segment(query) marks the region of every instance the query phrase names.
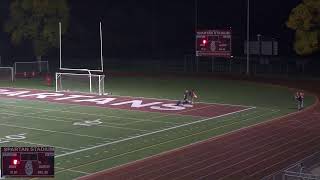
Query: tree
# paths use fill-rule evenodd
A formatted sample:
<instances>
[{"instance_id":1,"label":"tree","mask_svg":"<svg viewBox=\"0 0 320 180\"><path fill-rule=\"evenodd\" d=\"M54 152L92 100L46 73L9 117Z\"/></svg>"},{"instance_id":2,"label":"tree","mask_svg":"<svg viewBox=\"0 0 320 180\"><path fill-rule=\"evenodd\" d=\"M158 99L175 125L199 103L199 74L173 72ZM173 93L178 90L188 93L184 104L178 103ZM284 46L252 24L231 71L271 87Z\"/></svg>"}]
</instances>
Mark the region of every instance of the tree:
<instances>
[{"instance_id":1,"label":"tree","mask_svg":"<svg viewBox=\"0 0 320 180\"><path fill-rule=\"evenodd\" d=\"M291 11L289 18L287 22L287 27L296 31L295 35L294 49L298 55L309 55L320 50L319 46L320 36L320 0L304 0L300 4Z\"/></svg>"},{"instance_id":2,"label":"tree","mask_svg":"<svg viewBox=\"0 0 320 180\"><path fill-rule=\"evenodd\" d=\"M48 52L50 48L57 47L59 46L59 33L58 24L60 21L63 23L62 30L63 35L66 31L68 26L69 16L69 9L66 0L16 0L11 2L10 9L10 18L5 24L4 28L6 32L10 33L11 40L14 45L17 45L24 40L30 40L33 46L35 56L43 56Z\"/></svg>"}]
</instances>

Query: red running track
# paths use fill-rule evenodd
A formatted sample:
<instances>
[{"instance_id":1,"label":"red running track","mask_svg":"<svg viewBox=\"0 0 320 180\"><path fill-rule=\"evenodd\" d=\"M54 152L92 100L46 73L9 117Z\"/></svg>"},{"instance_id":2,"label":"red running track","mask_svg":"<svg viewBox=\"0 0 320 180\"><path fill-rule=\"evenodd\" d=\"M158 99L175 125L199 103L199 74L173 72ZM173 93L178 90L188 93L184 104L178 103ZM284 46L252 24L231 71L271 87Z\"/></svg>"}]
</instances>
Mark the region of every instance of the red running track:
<instances>
[{"instance_id":1,"label":"red running track","mask_svg":"<svg viewBox=\"0 0 320 180\"><path fill-rule=\"evenodd\" d=\"M138 180L151 179L158 179L160 180L177 179L185 180L206 179L210 180L223 179L229 180L250 179L256 180L271 174L290 165L295 162L311 154L320 150L320 144L318 143L320 139L320 106L318 101L313 107L301 112L277 119L273 121L259 125L217 138L213 138L203 142L188 146L166 153L112 169L87 176L79 179L100 179L117 180L134 179Z\"/></svg>"}]
</instances>

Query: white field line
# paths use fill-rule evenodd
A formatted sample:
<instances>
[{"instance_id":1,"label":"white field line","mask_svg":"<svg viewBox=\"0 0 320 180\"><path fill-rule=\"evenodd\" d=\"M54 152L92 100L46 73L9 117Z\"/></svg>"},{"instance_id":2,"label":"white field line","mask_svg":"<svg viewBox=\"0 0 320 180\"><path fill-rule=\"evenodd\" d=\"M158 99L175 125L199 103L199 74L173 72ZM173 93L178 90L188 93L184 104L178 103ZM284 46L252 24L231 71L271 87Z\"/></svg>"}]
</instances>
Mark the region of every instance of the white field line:
<instances>
[{"instance_id":1,"label":"white field line","mask_svg":"<svg viewBox=\"0 0 320 180\"><path fill-rule=\"evenodd\" d=\"M53 147L53 145L43 144L38 143L34 143L27 141L14 140L10 139L10 141L22 143L35 145L44 146L48 146L60 149L68 150L73 151L76 149L67 148L59 146L54 145Z\"/></svg>"},{"instance_id":2,"label":"white field line","mask_svg":"<svg viewBox=\"0 0 320 180\"><path fill-rule=\"evenodd\" d=\"M172 101L176 101L176 102L180 100L175 99L159 98L152 98L140 96L141 97L137 96L139 97L133 96L128 96L116 95L112 94L114 95L108 95L111 97L120 97L135 98L141 98L145 99L160 100ZM215 103L200 101L199 101L196 103L201 103L214 105L218 105L233 106L244 107L249 108L253 106L239 105L235 104L221 103Z\"/></svg>"},{"instance_id":3,"label":"white field line","mask_svg":"<svg viewBox=\"0 0 320 180\"><path fill-rule=\"evenodd\" d=\"M185 115L177 114L166 114L162 115L149 118L147 119L157 119L165 117L176 116L185 117ZM214 105L209 105L207 106L201 107L188 110L180 112L181 113L189 112L191 111L198 110L206 108L213 106ZM122 125L129 125L139 123L141 122L128 122L130 123L125 123ZM174 123L177 125L182 124L180 123ZM161 121L156 121L159 122Z\"/></svg>"},{"instance_id":4,"label":"white field line","mask_svg":"<svg viewBox=\"0 0 320 180\"><path fill-rule=\"evenodd\" d=\"M44 119L50 121L63 122L68 123L72 123L70 124L71 126L73 122L71 121L55 119L56 118L50 118L44 115L40 117L29 116L16 114L1 112L0 113L0 114L4 114L12 116L25 117L40 119ZM144 130L133 128L129 128L116 126L110 125L96 125L94 126L104 127L108 127L120 129L132 130L136 131L145 132L149 132L151 131ZM63 119L65 118L60 118ZM112 140L114 140L113 138ZM79 123L79 120L78 121Z\"/></svg>"},{"instance_id":5,"label":"white field line","mask_svg":"<svg viewBox=\"0 0 320 180\"><path fill-rule=\"evenodd\" d=\"M83 164L75 167L69 168L71 169L80 167L84 166L111 159L116 158L129 154L133 153L146 149L156 146L174 141L199 134L218 129L222 127L225 127L239 123L248 121L249 120L264 116L268 114L273 114L277 112L279 112L279 110L275 110L275 111L265 113L255 117L247 118L238 122L234 122L230 124L212 128L205 131L203 131L185 136L184 136L180 138L167 141L152 145L135 150L127 152L121 154L106 158L100 159L89 163ZM157 157L170 152L175 151L188 147L207 141L209 140L207 138L206 140L200 141L178 148L158 154L154 155L141 159L131 162L124 164L111 168L109 169L115 169L119 167L143 161L150 158ZM248 129L248 127L251 127L255 125L250 125L252 126L243 127L243 128L228 132L228 133L223 134L216 136L210 139L216 139L239 131L242 130ZM95 174L96 174L100 172L105 172L105 170L103 170L98 172L92 173ZM88 175L89 176L93 174ZM260 123L261 124L264 122ZM88 176L83 176L86 177Z\"/></svg>"},{"instance_id":6,"label":"white field line","mask_svg":"<svg viewBox=\"0 0 320 180\"><path fill-rule=\"evenodd\" d=\"M108 107L110 108L100 107L101 106L88 105L78 104L80 105L75 104L67 103L52 101L42 101L35 99L31 100L28 101L48 102L55 104L71 105L77 107L91 107L106 109L110 109L119 110L123 111L132 112L133 110L124 109L116 108ZM113 95L113 96L108 95L108 97L123 97L132 99L137 98L147 99L160 100L172 101L174 102L179 100L170 99L168 99L162 98L164 99L154 98L143 97L125 96L117 96ZM201 103L215 105L221 105L237 107L242 107L249 108L254 107L256 106L237 105L233 104L219 103L200 102L198 102ZM56 92L54 91L46 90L21 88L12 88L8 87L6 88L15 89L30 90L34 90L48 92ZM149 112L147 113L162 114L166 114L170 115L169 113L153 112ZM22 101L27 99L24 99L16 97L12 98L11 96L11 99L14 99ZM162 121L160 122L172 124L176 124L178 123L167 122L169 121ZM133 111L140 112L146 113L145 112L147 111L142 111L138 109L136 109ZM195 117L199 118L199 116L185 115L181 115L180 116L184 116ZM149 120L145 120L137 119L135 120L138 121L149 121L153 122L153 121ZM269 108L263 107L263 108L271 110L273 110ZM104 116L104 115L93 114L99 116ZM126 118L129 119L134 119L136 118ZM120 118L115 116L114 116L114 118ZM79 112L73 112L76 113L81 113ZM4 98L8 99L9 98L3 97ZM180 115L178 114L175 115L179 116ZM110 116L105 116L107 117L112 117ZM159 121L154 121L154 122L158 122Z\"/></svg>"},{"instance_id":7,"label":"white field line","mask_svg":"<svg viewBox=\"0 0 320 180\"><path fill-rule=\"evenodd\" d=\"M184 166L184 167L179 169L179 168L170 172L169 174L171 174L177 171L180 171L184 169L188 168L197 164L200 164L208 160L209 159L203 159L205 160L197 161L196 163L188 165L189 166ZM251 144L254 144L258 142L263 142L269 139L271 139L277 135L279 135L282 133L280 132L275 134L274 134L271 136L267 137L263 137L257 141L256 141ZM231 152L233 151L229 149L230 150L227 150L215 157L222 157L222 156ZM262 114L261 114L258 116L252 118L248 118L244 121L246 121L250 119L257 118L267 114L271 114L275 112L268 113ZM157 170L159 170L164 169L169 167L173 165L172 164L168 164L170 165L164 166ZM255 136L251 136L248 140L251 140L256 138L254 137L259 137L259 134L258 136L254 135ZM264 147L269 145L271 143L265 143L265 144L259 147L259 148ZM194 159L197 159L193 157L189 157L185 159L187 160L186 161ZM240 148L244 148L250 146L250 144L248 145L243 146ZM203 154L205 155L210 154L210 151L209 151L205 153ZM234 145L238 144L240 147L241 143L236 142L238 143L232 144ZM244 134L246 135L241 135L239 136L243 137L249 134ZM229 145L229 144L225 146L226 147L230 146ZM155 177L157 178L161 177L162 175L159 176L159 177ZM226 159L222 161L227 161L227 159ZM217 164L218 163L214 163L213 165ZM149 172L147 173L153 173L151 172L153 171ZM296 130L292 130L290 131L294 131ZM240 155L238 153L238 155L236 157ZM275 130L278 131L279 129ZM147 167L149 166L144 166ZM246 152L248 152L247 150ZM167 161L166 159L165 161Z\"/></svg>"},{"instance_id":8,"label":"white field line","mask_svg":"<svg viewBox=\"0 0 320 180\"><path fill-rule=\"evenodd\" d=\"M41 114L44 112L51 112L47 110L43 110L43 112L39 112L35 114L40 114L40 116L31 116L34 118L40 118L42 117L56 119L58 122L58 119L73 120L68 122L79 121L79 119L77 118L67 117L59 116L43 115ZM108 122L104 122L104 123L117 126L121 125L125 125L127 123L116 123ZM8 111L0 111L0 115L1 113L6 114L4 113L9 114ZM12 111L10 113L10 114L14 114L17 115L17 113L11 113ZM39 110L41 109L40 107Z\"/></svg>"},{"instance_id":9,"label":"white field line","mask_svg":"<svg viewBox=\"0 0 320 180\"><path fill-rule=\"evenodd\" d=\"M72 120L68 122L80 121L79 120L78 118L67 117L59 116L43 115L39 117L39 118L43 117L48 118L59 120L59 119ZM106 121L103 122L110 125L120 126L118 125L124 125L121 123L114 123Z\"/></svg>"},{"instance_id":10,"label":"white field line","mask_svg":"<svg viewBox=\"0 0 320 180\"><path fill-rule=\"evenodd\" d=\"M247 160L257 156L260 156L256 154L254 156L250 156L250 157L246 159L230 165L219 170L214 172L215 173L231 167L240 163ZM242 156L243 153L247 153L252 151L250 150L248 151L242 152L237 154L236 156L232 157L233 158L239 157ZM211 164L208 166L204 167L198 170L201 171L203 169L208 169L206 168L214 166L218 163L213 163L215 164ZM266 141L264 140L269 139L275 136L276 135L273 135L266 138L262 138L261 140L258 141ZM247 166L246 168L239 170L238 170L231 174L226 175L228 176L242 171L245 169L247 169ZM258 148L264 147L269 145L271 143L267 143L262 145ZM282 146L288 144L288 141L287 143L281 145L274 148L272 149L277 149ZM219 161L219 163L224 162L228 162L229 159L228 158L221 161ZM266 151L260 152L260 154L265 154L263 153L268 152L272 150L268 150ZM203 160L201 161L196 163L196 164L201 163L207 160ZM185 174L185 176L193 173L197 171L194 171L187 174ZM225 152L218 156L222 156L228 152ZM296 130L292 129L288 132L293 132ZM189 166L193 166L191 165L190 165L183 168L182 169L188 168ZM209 173L211 174L206 175L204 176L208 176L214 173ZM298 142L300 142L297 140L293 140ZM297 127L304 126L302 125L301 125ZM277 133L278 135L281 133ZM274 141L277 142L278 140ZM289 142L289 143L293 143L291 142ZM304 137L306 136L301 136ZM270 142L273 143L275 142ZM252 166L254 165L249 165ZM229 152L231 152L230 150ZM301 140L301 137L300 138Z\"/></svg>"},{"instance_id":11,"label":"white field line","mask_svg":"<svg viewBox=\"0 0 320 180\"><path fill-rule=\"evenodd\" d=\"M140 96L141 97L129 96L113 95L107 95L105 96L112 97L118 97L135 98L140 98L147 99L158 100L175 101L179 101L176 99L160 98L152 98ZM232 106L236 106L249 108L253 106L239 105L234 104L220 103L214 103L199 101L199 103L212 104L221 105ZM2 88L17 89L28 90L39 91L50 92L54 92L56 91L50 90L33 89L31 88L16 88L8 87L4 87ZM61 103L64 104L66 103ZM86 94L85 92L84 94ZM91 105L90 107L92 107Z\"/></svg>"},{"instance_id":12,"label":"white field line","mask_svg":"<svg viewBox=\"0 0 320 180\"><path fill-rule=\"evenodd\" d=\"M130 112L152 113L153 114L169 114L171 113L157 112L150 112L144 111L137 109L131 110L127 109L123 109L114 107L110 107L106 108L107 107L102 107L98 106L90 105L79 104L79 105L71 103L67 103L52 101L43 101L35 99L30 100L28 99L24 99L17 97L9 97L11 98L2 97L2 98L19 100L22 101L28 101L45 102L53 104L56 104L71 105L75 107L86 107L102 109L109 110L114 110ZM124 117L110 116L103 115L97 114L91 114L79 112L65 111L59 111L61 112L65 112L76 113L92 115L109 117L118 118L122 118ZM145 120L134 118L125 118L128 119L132 119L138 121L144 121L159 122L157 121ZM174 124L176 123L174 123L166 121L162 121L163 123ZM200 116L184 115L183 116L198 117ZM26 108L32 108L30 107L24 107ZM23 107L24 106L17 106L19 107ZM51 111L53 111L52 108ZM252 106L247 106L250 107ZM37 108L40 109L42 108ZM54 110L57 111L59 110ZM9 104L8 106L10 106ZM246 105L245 107L247 107ZM47 108L46 110L48 110ZM178 115L180 114L176 114ZM181 116L183 115L180 115Z\"/></svg>"},{"instance_id":13,"label":"white field line","mask_svg":"<svg viewBox=\"0 0 320 180\"><path fill-rule=\"evenodd\" d=\"M54 133L70 135L74 136L85 137L97 139L107 140L111 140L112 139L102 137L86 135L74 133L71 133L59 131L50 130L44 129L36 128L21 126L14 125L2 123L0 123L0 127L1 126L13 127L18 128L32 130L47 132Z\"/></svg>"},{"instance_id":14,"label":"white field line","mask_svg":"<svg viewBox=\"0 0 320 180\"><path fill-rule=\"evenodd\" d=\"M162 156L162 155L181 150L190 147L202 144L203 143L217 139L222 138L231 134L243 131L252 128L262 126L269 123L274 121L281 120L281 118L289 117L296 114L301 113L299 112L291 112L291 113L265 121L237 129L211 138L195 142L184 146L167 151L141 159L137 160L117 166L108 169L108 171L132 164L145 161L148 159ZM155 144L151 146L147 147L129 152L124 153L117 156L116 157L132 153L155 146ZM82 177L89 177L95 174L106 172L106 170L102 170L97 172L88 175ZM101 161L114 158L115 157L109 157L111 158L106 158L96 161L94 161L90 163L89 164L93 164ZM273 110L273 112L278 112L281 110ZM79 167L83 166L88 165L88 164L83 164L85 165L76 166ZM164 143L160 143L156 145L162 144ZM307 109L314 107L312 106ZM190 135L193 136L193 135L194 134ZM267 109L269 108L264 108ZM200 133L195 133L198 134Z\"/></svg>"},{"instance_id":15,"label":"white field line","mask_svg":"<svg viewBox=\"0 0 320 180\"><path fill-rule=\"evenodd\" d=\"M121 119L125 119L137 121L144 122L159 122L171 124L177 124L175 123L174 123L166 121L154 121L146 119L142 119L126 117L114 116L107 115L103 114L87 113L74 111L58 110L52 109L40 108L28 107L24 106L8 105L8 104L4 106L7 106L16 107L29 109L33 109L46 111L53 112L62 112L66 113L79 114L93 116L105 117ZM87 106L90 107L97 107L95 106ZM67 104L69 105L73 105L73 104ZM142 112L146 113L145 111ZM78 107L82 107L80 106L78 106ZM44 101L39 101L42 102ZM76 106L78 105L74 105L75 106ZM127 111L129 111L128 109ZM148 111L147 113L149 113ZM150 113L152 113L151 111Z\"/></svg>"},{"instance_id":16,"label":"white field line","mask_svg":"<svg viewBox=\"0 0 320 180\"><path fill-rule=\"evenodd\" d=\"M180 112L176 114L168 114L161 116L156 116L152 118L148 118L151 119L156 119L164 117L172 116L179 115L181 116L181 113L190 112L190 111L194 111L207 108L212 106L214 105L207 105L207 106L196 108L191 109L187 110L183 111L185 110L183 110Z\"/></svg>"},{"instance_id":17,"label":"white field line","mask_svg":"<svg viewBox=\"0 0 320 180\"><path fill-rule=\"evenodd\" d=\"M90 173L82 171L73 170L69 169L67 169L60 167L55 166L56 169L59 169L67 171L79 173L87 175L91 174ZM58 174L57 172L56 174Z\"/></svg>"},{"instance_id":18,"label":"white field line","mask_svg":"<svg viewBox=\"0 0 320 180\"><path fill-rule=\"evenodd\" d=\"M56 158L62 157L73 154L86 151L89 150L94 149L105 146L122 142L147 136L171 130L187 126L203 122L218 118L230 115L249 110L254 109L254 107L250 107L252 108L249 108L233 112L214 117L208 118L201 120L193 122L180 125L156 131L148 133L123 139L111 142L106 143L99 145L83 149L82 149L67 153L56 156Z\"/></svg>"}]
</instances>

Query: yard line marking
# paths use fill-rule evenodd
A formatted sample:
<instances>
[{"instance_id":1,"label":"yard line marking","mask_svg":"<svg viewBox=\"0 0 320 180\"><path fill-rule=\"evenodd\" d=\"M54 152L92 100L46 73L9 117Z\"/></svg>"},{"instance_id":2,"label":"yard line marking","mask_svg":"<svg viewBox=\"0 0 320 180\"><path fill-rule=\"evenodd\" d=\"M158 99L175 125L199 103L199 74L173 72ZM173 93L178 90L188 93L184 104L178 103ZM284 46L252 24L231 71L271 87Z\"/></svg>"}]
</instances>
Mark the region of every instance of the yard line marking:
<instances>
[{"instance_id":1,"label":"yard line marking","mask_svg":"<svg viewBox=\"0 0 320 180\"><path fill-rule=\"evenodd\" d=\"M152 117L148 119L157 119L165 117L173 116L174 118L174 116L185 117L185 115L181 115L181 113L189 112L191 111L198 110L206 108L213 106L215 105L208 105L206 106L197 108L186 110L183 111L176 114L168 114ZM129 125L139 123L141 122L128 122L130 123L125 123L122 125ZM185 123L187 122L182 122L180 123L174 123L178 125L181 124ZM159 122L161 121L156 121Z\"/></svg>"},{"instance_id":2,"label":"yard line marking","mask_svg":"<svg viewBox=\"0 0 320 180\"><path fill-rule=\"evenodd\" d=\"M82 171L80 171L69 169L64 168L55 166L55 168L68 171L73 172L81 173L82 174L89 175L90 173Z\"/></svg>"},{"instance_id":3,"label":"yard line marking","mask_svg":"<svg viewBox=\"0 0 320 180\"><path fill-rule=\"evenodd\" d=\"M261 114L259 116L247 118L238 122L234 122L230 124L213 128L203 131L192 134L175 139L155 144L145 147L131 151L120 154L110 157L105 158L90 162L85 164L79 165L75 167L70 168L70 169L77 168L87 165L93 164L99 162L115 158L125 155L133 153L156 146L167 143L175 141L181 139L197 135L197 134L201 134L205 132L214 130L223 127L239 123L247 121L251 119L254 119L268 114L272 114L281 111L279 110L274 110L274 111ZM177 148L167 151L154 155L141 159L131 162L110 168L111 169L113 169L122 166L135 163L136 162L142 161L149 158L156 157L160 156L169 152L174 151L198 144L209 140L207 139L204 140L195 142L188 145ZM211 139L216 139L224 136L230 134L237 132L241 130L244 130L254 126L258 124L255 124L253 125L248 126L238 129L210 138ZM107 170L103 170L95 173L92 174L94 174L105 171ZM267 121L266 121L262 123L264 124L265 122L269 122Z\"/></svg>"},{"instance_id":4,"label":"yard line marking","mask_svg":"<svg viewBox=\"0 0 320 180\"><path fill-rule=\"evenodd\" d=\"M29 109L34 109L46 111L50 112L51 111L58 112L62 112L75 114L79 114L93 116L97 116L113 118L122 119L126 119L143 122L154 122L172 124L176 124L178 123L174 123L166 121L154 121L146 119L142 119L126 117L114 116L102 114L88 113L74 111L58 110L54 109L38 108L23 106L9 105L7 104L3 106L6 106L17 107ZM74 106L81 107L83 106L71 105ZM128 110L126 111L133 112L132 110ZM86 106L89 107L96 107L94 106ZM147 112L150 113L154 113L152 112ZM44 101L40 101L38 102L42 102ZM56 102L52 102L53 104ZM98 105L97 107L99 108ZM65 104L64 102L63 104ZM70 105L69 103L68 105ZM104 109L106 109L105 107Z\"/></svg>"},{"instance_id":5,"label":"yard line marking","mask_svg":"<svg viewBox=\"0 0 320 180\"><path fill-rule=\"evenodd\" d=\"M4 114L12 116L28 117L33 118L41 119L41 120L45 119L49 121L63 122L68 123L72 123L72 121L60 120L59 119L45 118L45 116L43 117L37 117L25 115L14 114L10 113L0 112L0 114ZM122 127L111 125L96 125L94 126L107 127L122 129L138 131L145 132L149 132L151 131L139 129L133 128ZM110 140L114 140L115 139L107 138ZM11 117L8 117L5 119L9 118Z\"/></svg>"},{"instance_id":6,"label":"yard line marking","mask_svg":"<svg viewBox=\"0 0 320 180\"><path fill-rule=\"evenodd\" d=\"M135 120L140 120L142 119L134 118L123 117L115 116L106 115L102 114L88 113L73 111L62 110L52 109L32 107L25 106L9 105L3 105L5 106L20 107L20 108L33 109L46 111L51 112L49 111L64 112L69 113L80 114L96 116L102 116L114 118L119 118L119 119L123 118ZM67 104L73 106L82 107L80 106L74 105L72 104ZM56 102L49 102L53 104ZM91 107L96 107L94 106L88 106ZM44 101L40 101L38 102L42 102Z\"/></svg>"},{"instance_id":7,"label":"yard line marking","mask_svg":"<svg viewBox=\"0 0 320 180\"><path fill-rule=\"evenodd\" d=\"M200 120L198 121L188 123L176 126L152 132L143 134L138 136L131 137L115 141L106 143L88 148L82 149L67 153L56 156L56 158L57 158L73 154L89 150L94 149L101 147L126 141L139 138L142 137L151 135L162 132L168 131L174 129L199 123L222 117L234 114L241 112L250 110L255 108L256 107L253 107L249 108L233 112L217 116Z\"/></svg>"},{"instance_id":8,"label":"yard line marking","mask_svg":"<svg viewBox=\"0 0 320 180\"><path fill-rule=\"evenodd\" d=\"M180 112L176 114L168 114L160 116L156 116L153 118L149 118L152 119L156 119L164 117L173 116L175 116L180 115L181 117L181 113L190 112L191 111L203 109L213 106L215 105L207 105L207 106L196 108L187 110L183 110ZM182 116L184 116L183 114Z\"/></svg>"},{"instance_id":9,"label":"yard line marking","mask_svg":"<svg viewBox=\"0 0 320 180\"><path fill-rule=\"evenodd\" d=\"M26 127L14 125L1 123L0 125L10 127L22 128L23 129L34 130L47 132L56 133L71 135L75 136L86 137L98 139L102 139L104 140L109 138L107 138L95 136L86 135L74 133L70 133L66 132L58 131L43 129L38 128Z\"/></svg>"}]
</instances>

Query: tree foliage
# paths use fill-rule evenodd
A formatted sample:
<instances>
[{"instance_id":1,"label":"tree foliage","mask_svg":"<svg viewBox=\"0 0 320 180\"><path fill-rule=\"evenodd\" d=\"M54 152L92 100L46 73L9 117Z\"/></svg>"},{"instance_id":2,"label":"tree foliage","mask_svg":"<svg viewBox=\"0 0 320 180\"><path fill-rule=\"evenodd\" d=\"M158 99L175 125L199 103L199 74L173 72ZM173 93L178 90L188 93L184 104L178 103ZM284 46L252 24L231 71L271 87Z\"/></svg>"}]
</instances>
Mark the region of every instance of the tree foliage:
<instances>
[{"instance_id":1,"label":"tree foliage","mask_svg":"<svg viewBox=\"0 0 320 180\"><path fill-rule=\"evenodd\" d=\"M307 55L311 54L320 50L319 46L320 34L320 0L303 0L300 4L291 11L289 18L287 22L287 27L296 31L295 36L294 48L297 54L302 55Z\"/></svg>"},{"instance_id":2,"label":"tree foliage","mask_svg":"<svg viewBox=\"0 0 320 180\"><path fill-rule=\"evenodd\" d=\"M69 10L68 5L66 0L15 0L11 2L10 9L10 19L6 23L4 27L6 32L10 33L12 43L16 45L20 44L23 40L29 40L33 43L34 54L37 56L41 56L46 54L50 48L57 47L59 46L59 34L58 23L61 22L63 23L62 29L62 33L66 32L68 26L69 16Z\"/></svg>"}]
</instances>

